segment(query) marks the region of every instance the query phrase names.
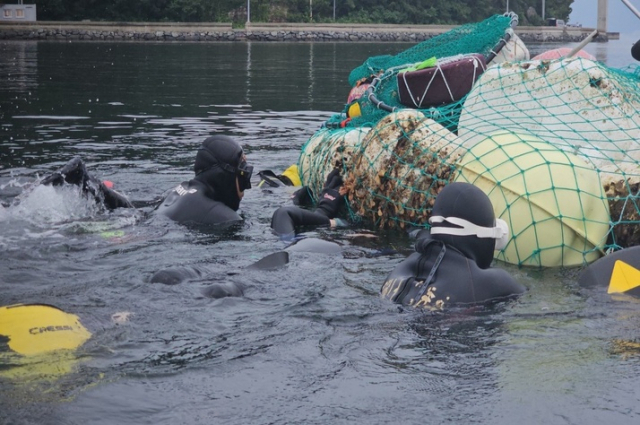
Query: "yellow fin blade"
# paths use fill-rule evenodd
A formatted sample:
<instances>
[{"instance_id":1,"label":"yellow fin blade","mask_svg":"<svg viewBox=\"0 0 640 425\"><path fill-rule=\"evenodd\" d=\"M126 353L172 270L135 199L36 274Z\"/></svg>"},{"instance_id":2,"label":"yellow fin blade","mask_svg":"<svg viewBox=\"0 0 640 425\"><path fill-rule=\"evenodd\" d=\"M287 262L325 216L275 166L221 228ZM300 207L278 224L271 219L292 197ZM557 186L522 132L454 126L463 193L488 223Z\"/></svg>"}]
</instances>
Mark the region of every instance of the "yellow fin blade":
<instances>
[{"instance_id":1,"label":"yellow fin blade","mask_svg":"<svg viewBox=\"0 0 640 425\"><path fill-rule=\"evenodd\" d=\"M640 270L620 260L617 260L614 265L608 289L608 294L615 293L624 293L639 286L640 286Z\"/></svg>"}]
</instances>

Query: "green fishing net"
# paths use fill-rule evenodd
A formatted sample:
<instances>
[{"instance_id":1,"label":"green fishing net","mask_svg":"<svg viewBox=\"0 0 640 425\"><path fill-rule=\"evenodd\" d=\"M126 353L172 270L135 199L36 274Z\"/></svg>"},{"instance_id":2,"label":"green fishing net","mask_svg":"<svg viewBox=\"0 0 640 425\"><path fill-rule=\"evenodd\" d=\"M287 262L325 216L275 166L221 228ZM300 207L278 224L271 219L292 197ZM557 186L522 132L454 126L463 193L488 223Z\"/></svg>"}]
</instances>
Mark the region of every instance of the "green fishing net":
<instances>
[{"instance_id":1,"label":"green fishing net","mask_svg":"<svg viewBox=\"0 0 640 425\"><path fill-rule=\"evenodd\" d=\"M396 78L397 73L404 68L432 57L441 58L463 54L478 53L487 56L505 36L506 31L514 24L515 15L496 15L479 23L467 24L424 41L394 56L388 55L371 57L349 74L349 82L352 87L360 82L369 81L376 77L374 94L377 99L392 108L400 108L405 107L398 102ZM389 112L378 107L377 102L364 97L358 100L362 115L352 119L349 125L356 126L369 125L376 122ZM424 110L425 115L432 117L451 129L455 129L460 108L460 101L454 103ZM343 114L337 114L329 120L330 125L335 125L344 120Z\"/></svg>"},{"instance_id":2,"label":"green fishing net","mask_svg":"<svg viewBox=\"0 0 640 425\"><path fill-rule=\"evenodd\" d=\"M319 194L327 174L336 166L341 167L347 193L348 214L352 220L368 226L403 230L413 227L429 227L428 221L435 199L442 188L453 181L465 181L480 187L490 198L497 217L504 219L510 226L510 241L505 249L496 253L496 258L517 265L552 266L572 266L591 262L609 250L637 245L640 241L640 73L635 66L615 70L597 61L577 56L554 59L529 59L528 55L491 63L462 98L439 107L411 108L400 103L398 97L398 70L434 56L454 56L464 53L486 54L509 30L513 17L497 16L478 24L466 26L422 43L394 57L374 57L352 72L350 80L356 81L368 72L383 72L373 97L391 108L383 109L363 97L358 100L361 115L349 119L334 117L303 146L299 162L301 179L315 194Z\"/></svg>"}]
</instances>

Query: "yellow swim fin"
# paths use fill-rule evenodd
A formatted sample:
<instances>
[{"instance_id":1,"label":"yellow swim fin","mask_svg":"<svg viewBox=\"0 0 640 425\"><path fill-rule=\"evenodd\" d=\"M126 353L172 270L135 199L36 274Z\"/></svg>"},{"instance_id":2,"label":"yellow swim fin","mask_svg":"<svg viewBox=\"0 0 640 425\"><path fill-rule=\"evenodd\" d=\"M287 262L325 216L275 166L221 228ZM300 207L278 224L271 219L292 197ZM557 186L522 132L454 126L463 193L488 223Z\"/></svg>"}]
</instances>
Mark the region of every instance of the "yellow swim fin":
<instances>
[{"instance_id":1,"label":"yellow swim fin","mask_svg":"<svg viewBox=\"0 0 640 425\"><path fill-rule=\"evenodd\" d=\"M81 324L79 318L75 315L67 313L53 306L42 304L32 304L26 305L18 304L9 306L0 307L0 337L8 337L8 346L13 352L26 356L32 356L59 350L69 350L76 349L91 337L91 333Z\"/></svg>"},{"instance_id":2,"label":"yellow swim fin","mask_svg":"<svg viewBox=\"0 0 640 425\"><path fill-rule=\"evenodd\" d=\"M295 164L287 168L282 174L282 175L287 177L292 182L293 186L301 186L302 184L299 174L298 166Z\"/></svg>"},{"instance_id":3,"label":"yellow swim fin","mask_svg":"<svg viewBox=\"0 0 640 425\"><path fill-rule=\"evenodd\" d=\"M616 260L612 271L608 289L608 294L617 293L625 293L640 286L640 270L620 260Z\"/></svg>"}]
</instances>

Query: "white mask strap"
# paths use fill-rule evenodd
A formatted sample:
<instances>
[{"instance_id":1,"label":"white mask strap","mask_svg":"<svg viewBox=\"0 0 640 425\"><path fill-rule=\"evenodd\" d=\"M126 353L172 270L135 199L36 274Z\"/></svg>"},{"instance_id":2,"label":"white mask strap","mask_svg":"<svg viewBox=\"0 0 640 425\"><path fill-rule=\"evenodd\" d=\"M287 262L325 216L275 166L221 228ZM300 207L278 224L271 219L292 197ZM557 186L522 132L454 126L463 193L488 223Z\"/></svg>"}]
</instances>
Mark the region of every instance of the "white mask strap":
<instances>
[{"instance_id":1,"label":"white mask strap","mask_svg":"<svg viewBox=\"0 0 640 425\"><path fill-rule=\"evenodd\" d=\"M509 230L508 225L503 219L496 219L496 227L485 227L477 225L461 218L455 217L432 216L429 220L430 225L447 222L461 227L456 228L448 227L431 227L431 234L435 235L440 234L444 235L463 236L476 236L480 238L491 238L496 239L496 243L495 250L501 250L505 248L509 240Z\"/></svg>"}]
</instances>

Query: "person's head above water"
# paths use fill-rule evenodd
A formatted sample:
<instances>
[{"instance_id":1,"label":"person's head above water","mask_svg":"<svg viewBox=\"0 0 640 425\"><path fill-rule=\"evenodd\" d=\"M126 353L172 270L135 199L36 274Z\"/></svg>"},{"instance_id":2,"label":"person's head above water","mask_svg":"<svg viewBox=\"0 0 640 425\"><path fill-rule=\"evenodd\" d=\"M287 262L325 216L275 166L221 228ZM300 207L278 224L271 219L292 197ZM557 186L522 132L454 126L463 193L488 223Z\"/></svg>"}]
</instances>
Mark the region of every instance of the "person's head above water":
<instances>
[{"instance_id":1,"label":"person's head above water","mask_svg":"<svg viewBox=\"0 0 640 425\"><path fill-rule=\"evenodd\" d=\"M639 40L632 46L631 50L631 54L634 59L638 61L640 61L640 40Z\"/></svg>"},{"instance_id":2,"label":"person's head above water","mask_svg":"<svg viewBox=\"0 0 640 425\"><path fill-rule=\"evenodd\" d=\"M213 198L225 204L234 210L238 209L245 190L251 188L251 179L253 167L248 165L242 147L230 137L222 135L215 135L204 140L196 155L194 167L195 179L208 185L213 189Z\"/></svg>"},{"instance_id":3,"label":"person's head above water","mask_svg":"<svg viewBox=\"0 0 640 425\"><path fill-rule=\"evenodd\" d=\"M455 182L446 186L437 196L429 221L432 226L431 231L432 238L443 242L461 251L465 256L474 260L480 268L485 269L490 266L493 258L494 250L503 249L508 241L509 232L507 224L502 220L496 220L492 205L486 194L472 184L460 182Z\"/></svg>"}]
</instances>

